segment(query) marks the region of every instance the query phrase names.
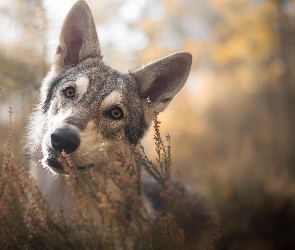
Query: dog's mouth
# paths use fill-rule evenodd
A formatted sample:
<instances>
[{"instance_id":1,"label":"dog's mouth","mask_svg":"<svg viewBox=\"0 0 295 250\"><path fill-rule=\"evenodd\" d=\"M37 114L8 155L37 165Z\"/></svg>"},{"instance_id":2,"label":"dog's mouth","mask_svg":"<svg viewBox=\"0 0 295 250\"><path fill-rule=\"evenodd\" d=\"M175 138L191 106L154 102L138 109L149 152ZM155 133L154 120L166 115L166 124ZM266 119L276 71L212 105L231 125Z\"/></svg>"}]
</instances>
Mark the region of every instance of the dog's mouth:
<instances>
[{"instance_id":1,"label":"dog's mouth","mask_svg":"<svg viewBox=\"0 0 295 250\"><path fill-rule=\"evenodd\" d=\"M47 166L51 168L54 172L60 173L64 173L66 171L65 166L67 166L70 168L71 168L74 166L70 166L67 161L60 156L49 155L46 159L45 162ZM89 164L86 166L75 166L76 169L81 170L85 170L90 168L94 166L94 164Z\"/></svg>"},{"instance_id":2,"label":"dog's mouth","mask_svg":"<svg viewBox=\"0 0 295 250\"><path fill-rule=\"evenodd\" d=\"M59 163L55 157L50 156L50 157L46 159L46 163L48 166L52 168L60 171L64 171L64 170L63 166Z\"/></svg>"}]
</instances>

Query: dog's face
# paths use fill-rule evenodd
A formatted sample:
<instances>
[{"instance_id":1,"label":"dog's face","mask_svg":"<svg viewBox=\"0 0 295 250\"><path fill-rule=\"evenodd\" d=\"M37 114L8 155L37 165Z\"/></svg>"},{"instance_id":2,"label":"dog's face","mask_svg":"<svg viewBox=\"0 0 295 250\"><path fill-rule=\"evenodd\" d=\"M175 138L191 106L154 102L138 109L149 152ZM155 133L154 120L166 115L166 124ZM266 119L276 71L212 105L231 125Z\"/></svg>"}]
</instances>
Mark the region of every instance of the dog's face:
<instances>
[{"instance_id":1,"label":"dog's face","mask_svg":"<svg viewBox=\"0 0 295 250\"><path fill-rule=\"evenodd\" d=\"M115 158L114 151L123 145L128 146L132 144L137 144L142 137L147 127L142 100L139 95L139 90L135 79L129 74L122 74L108 67L101 62L90 58L77 65L77 66L59 74L57 78L53 78L48 84L50 86L46 90L45 100L43 106L43 110L47 117L47 129L42 142L43 161L43 165L47 165L58 172L63 169L56 159L59 154L63 150L70 155L73 162L77 167L82 168L98 163L102 157Z\"/></svg>"},{"instance_id":2,"label":"dog's face","mask_svg":"<svg viewBox=\"0 0 295 250\"><path fill-rule=\"evenodd\" d=\"M42 137L41 147L42 151L42 165L56 172L63 173L64 169L60 160L60 155L64 152L69 155L74 166L82 169L86 167L98 165L101 159L115 160L115 151L124 147L137 144L144 134L150 124L155 113L163 111L175 95L183 86L189 73L192 58L190 54L185 52L177 53L147 65L137 70L124 74L117 71L105 65L102 60L97 36L91 12L85 1L78 1L73 7L66 18L60 36L60 40L51 70L42 85L40 104L31 127L30 136L31 140L38 140ZM41 116L40 127L35 119ZM34 132L39 135L38 139L34 138ZM148 104L147 98L151 101L153 105Z\"/></svg>"}]
</instances>

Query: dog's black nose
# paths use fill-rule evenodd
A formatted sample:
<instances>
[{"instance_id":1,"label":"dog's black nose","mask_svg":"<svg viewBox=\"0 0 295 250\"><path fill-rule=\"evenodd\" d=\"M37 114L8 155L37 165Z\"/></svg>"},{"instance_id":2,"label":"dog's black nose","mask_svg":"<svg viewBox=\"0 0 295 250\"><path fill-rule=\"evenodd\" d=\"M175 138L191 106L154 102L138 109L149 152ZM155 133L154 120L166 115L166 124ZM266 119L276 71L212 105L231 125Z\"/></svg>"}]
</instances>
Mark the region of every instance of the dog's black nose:
<instances>
[{"instance_id":1,"label":"dog's black nose","mask_svg":"<svg viewBox=\"0 0 295 250\"><path fill-rule=\"evenodd\" d=\"M51 135L51 141L52 147L56 150L61 151L63 150L68 154L73 152L79 147L80 143L80 139L77 132L73 129L69 128L57 128Z\"/></svg>"}]
</instances>

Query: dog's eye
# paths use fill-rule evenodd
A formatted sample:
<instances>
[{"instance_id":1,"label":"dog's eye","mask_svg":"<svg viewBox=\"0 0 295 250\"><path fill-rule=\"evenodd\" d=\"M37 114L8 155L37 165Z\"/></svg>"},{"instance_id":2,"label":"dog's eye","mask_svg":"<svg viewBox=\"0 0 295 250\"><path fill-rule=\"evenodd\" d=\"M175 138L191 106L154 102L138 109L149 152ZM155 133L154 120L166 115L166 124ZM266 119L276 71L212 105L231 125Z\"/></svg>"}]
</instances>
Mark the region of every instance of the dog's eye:
<instances>
[{"instance_id":1,"label":"dog's eye","mask_svg":"<svg viewBox=\"0 0 295 250\"><path fill-rule=\"evenodd\" d=\"M74 87L68 87L64 89L64 94L67 98L71 98L75 97L76 92Z\"/></svg>"},{"instance_id":2,"label":"dog's eye","mask_svg":"<svg viewBox=\"0 0 295 250\"><path fill-rule=\"evenodd\" d=\"M113 119L118 120L123 118L123 112L120 108L116 107L114 108L111 110L110 109L110 114Z\"/></svg>"}]
</instances>

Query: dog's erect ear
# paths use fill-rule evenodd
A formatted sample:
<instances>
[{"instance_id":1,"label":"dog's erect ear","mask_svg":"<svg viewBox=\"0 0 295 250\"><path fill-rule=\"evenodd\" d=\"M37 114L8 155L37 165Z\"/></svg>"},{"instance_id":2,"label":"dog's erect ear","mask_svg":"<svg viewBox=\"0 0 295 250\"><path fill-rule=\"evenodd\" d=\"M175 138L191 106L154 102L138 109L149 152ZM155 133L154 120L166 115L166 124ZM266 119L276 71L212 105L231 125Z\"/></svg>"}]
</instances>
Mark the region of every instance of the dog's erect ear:
<instances>
[{"instance_id":1,"label":"dog's erect ear","mask_svg":"<svg viewBox=\"0 0 295 250\"><path fill-rule=\"evenodd\" d=\"M155 62L149 64L131 73L136 78L140 85L141 97L145 98L149 97L151 100L157 112L161 112L165 109L176 94L177 94L184 84L188 76L190 69L192 61L192 57L190 53L186 52L179 52L166 57L161 59Z\"/></svg>"},{"instance_id":2,"label":"dog's erect ear","mask_svg":"<svg viewBox=\"0 0 295 250\"><path fill-rule=\"evenodd\" d=\"M85 1L81 0L76 3L69 12L64 22L60 35L59 39L59 43L54 60L55 72L59 72L63 68L67 69L77 64L81 61L89 57L96 57L101 61L101 56L100 52L99 43L96 31L94 22L91 11L89 7Z\"/></svg>"}]
</instances>

